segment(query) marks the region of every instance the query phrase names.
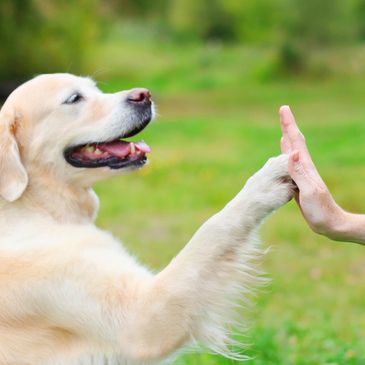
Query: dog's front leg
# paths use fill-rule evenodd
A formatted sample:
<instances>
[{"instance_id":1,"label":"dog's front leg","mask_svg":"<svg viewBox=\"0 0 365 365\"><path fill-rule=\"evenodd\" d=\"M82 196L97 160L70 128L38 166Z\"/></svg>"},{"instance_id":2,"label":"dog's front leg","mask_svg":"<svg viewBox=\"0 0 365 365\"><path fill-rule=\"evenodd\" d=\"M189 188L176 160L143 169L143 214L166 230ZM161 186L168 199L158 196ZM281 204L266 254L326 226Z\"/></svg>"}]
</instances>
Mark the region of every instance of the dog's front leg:
<instances>
[{"instance_id":1,"label":"dog's front leg","mask_svg":"<svg viewBox=\"0 0 365 365\"><path fill-rule=\"evenodd\" d=\"M138 318L134 325L132 338L137 341L130 344L130 349L137 345L138 358L143 359L159 358L170 353L184 344L196 340L206 345L215 352L230 355L230 346L233 342L230 338L231 327L237 323L235 312L239 295L250 293L250 285L256 282L259 276L251 263L261 254L256 245L255 233L258 226L267 215L287 202L292 196L293 186L287 172L287 159L284 155L269 160L263 168L249 179L243 190L220 212L211 218L201 227L182 251L168 266L153 279L152 285L147 288L134 308L135 314L134 318Z\"/></svg>"}]
</instances>

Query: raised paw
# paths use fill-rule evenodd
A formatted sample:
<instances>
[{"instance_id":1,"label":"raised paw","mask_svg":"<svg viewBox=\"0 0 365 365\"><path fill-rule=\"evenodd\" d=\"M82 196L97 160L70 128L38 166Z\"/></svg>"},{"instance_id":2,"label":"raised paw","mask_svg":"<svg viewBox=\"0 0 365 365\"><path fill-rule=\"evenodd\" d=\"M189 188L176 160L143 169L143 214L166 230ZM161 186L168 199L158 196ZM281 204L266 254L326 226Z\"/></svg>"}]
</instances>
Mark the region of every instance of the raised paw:
<instances>
[{"instance_id":1,"label":"raised paw","mask_svg":"<svg viewBox=\"0 0 365 365\"><path fill-rule=\"evenodd\" d=\"M269 211L274 210L287 203L293 196L296 187L288 172L288 155L281 155L269 159L261 169L249 179L244 189L245 194L250 200Z\"/></svg>"}]
</instances>

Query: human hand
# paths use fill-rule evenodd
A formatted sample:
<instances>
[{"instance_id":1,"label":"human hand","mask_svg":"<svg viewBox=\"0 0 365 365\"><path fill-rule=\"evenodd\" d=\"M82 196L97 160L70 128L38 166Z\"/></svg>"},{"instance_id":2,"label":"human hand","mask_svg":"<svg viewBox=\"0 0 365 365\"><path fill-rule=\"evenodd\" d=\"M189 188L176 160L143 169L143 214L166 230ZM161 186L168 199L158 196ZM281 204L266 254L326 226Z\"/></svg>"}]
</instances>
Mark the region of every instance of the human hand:
<instances>
[{"instance_id":1,"label":"human hand","mask_svg":"<svg viewBox=\"0 0 365 365\"><path fill-rule=\"evenodd\" d=\"M280 109L280 122L283 135L281 139L281 148L282 152L289 155L289 173L297 185L298 191L295 198L306 221L313 231L327 236L333 239L342 239L345 212L335 201L332 196L313 162L306 145L305 139L303 135L296 124L293 114L288 106L282 106Z\"/></svg>"}]
</instances>

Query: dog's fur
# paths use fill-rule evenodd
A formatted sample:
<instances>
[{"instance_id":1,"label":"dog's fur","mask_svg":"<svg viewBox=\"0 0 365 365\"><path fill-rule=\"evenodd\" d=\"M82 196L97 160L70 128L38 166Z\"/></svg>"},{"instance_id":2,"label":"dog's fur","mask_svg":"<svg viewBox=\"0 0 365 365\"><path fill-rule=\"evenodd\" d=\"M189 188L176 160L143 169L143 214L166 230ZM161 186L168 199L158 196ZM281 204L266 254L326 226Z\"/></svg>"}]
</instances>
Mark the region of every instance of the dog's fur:
<instances>
[{"instance_id":1,"label":"dog's fur","mask_svg":"<svg viewBox=\"0 0 365 365\"><path fill-rule=\"evenodd\" d=\"M133 112L124 102L128 92L104 94L98 90L92 80L67 74L41 75L16 89L5 103L0 114L0 365L113 364L156 361L165 358L186 344L199 343L218 353L229 355L231 327L234 323L237 300L241 293L246 296L250 284L256 282L258 277L251 264L261 253L256 244L255 233L261 221L270 213L288 201L292 194L292 186L287 176L287 160L285 156L270 159L266 165L249 180L241 192L221 211L208 220L197 232L178 256L160 273L154 275L136 262L112 235L95 227L93 223L98 209L98 199L90 187L95 181L121 172L104 167L94 169L76 168L66 162L62 151L69 145L116 138L136 123ZM63 100L77 89L85 95L85 101L76 105L63 105Z\"/></svg>"}]
</instances>

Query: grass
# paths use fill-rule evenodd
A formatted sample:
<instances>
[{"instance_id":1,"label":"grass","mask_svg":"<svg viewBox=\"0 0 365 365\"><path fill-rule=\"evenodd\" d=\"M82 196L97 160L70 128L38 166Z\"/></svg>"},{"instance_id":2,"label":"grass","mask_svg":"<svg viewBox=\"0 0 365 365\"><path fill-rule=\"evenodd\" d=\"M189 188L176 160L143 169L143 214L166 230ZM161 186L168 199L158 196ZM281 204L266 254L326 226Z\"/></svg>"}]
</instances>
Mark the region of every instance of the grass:
<instances>
[{"instance_id":1,"label":"grass","mask_svg":"<svg viewBox=\"0 0 365 365\"><path fill-rule=\"evenodd\" d=\"M236 49L219 61L214 60L215 54L205 56L206 69L199 73L205 67L195 63L198 51L192 52L189 75L189 57L181 49L177 57L182 57L182 65L163 48L161 59L152 62L142 74L156 95L160 117L143 133L143 137L153 148L149 166L137 173L100 183L95 187L101 199L101 209L98 224L121 238L127 247L155 271L163 268L180 250L203 221L219 209L240 190L249 176L265 163L267 158L279 153L278 143L280 136L277 111L281 104L291 104L306 137L315 161L338 202L350 211L365 212L365 150L363 141L365 136L365 84L361 78L351 77L326 80L273 80L269 82L255 81L245 76L240 77ZM365 279L365 248L355 244L335 243L310 231L292 201L268 220L261 231L264 246L272 246L272 250L266 257L263 265L273 282L262 291L251 314L251 327L246 342L251 343L246 353L254 358L247 363L253 365L343 365L365 365ZM206 354L185 354L176 360L176 364L196 365L231 364L236 363L218 356ZM117 90L141 81L141 77L136 74L101 86L106 90ZM258 58L255 54L250 61L251 71L258 68L253 60ZM162 71L166 67L166 76Z\"/></svg>"}]
</instances>

